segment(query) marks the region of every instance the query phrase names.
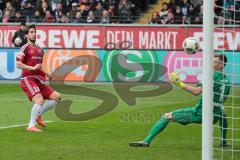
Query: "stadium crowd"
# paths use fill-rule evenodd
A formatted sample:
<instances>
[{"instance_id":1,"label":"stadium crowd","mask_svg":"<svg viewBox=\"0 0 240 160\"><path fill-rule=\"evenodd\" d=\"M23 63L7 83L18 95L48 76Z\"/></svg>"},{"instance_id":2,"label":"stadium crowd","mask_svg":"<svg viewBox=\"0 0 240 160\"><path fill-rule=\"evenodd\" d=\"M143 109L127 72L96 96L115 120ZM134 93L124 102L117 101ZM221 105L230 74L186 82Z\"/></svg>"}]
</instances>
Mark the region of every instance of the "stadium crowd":
<instances>
[{"instance_id":1,"label":"stadium crowd","mask_svg":"<svg viewBox=\"0 0 240 160\"><path fill-rule=\"evenodd\" d=\"M169 0L169 3L166 2L162 3L162 7L161 11L157 11L152 14L152 17L150 21L151 24L202 24L203 22L203 0ZM215 18L214 20L215 24L240 24L240 12L238 11L240 8L240 1L228 0L215 0L214 10L215 14Z\"/></svg>"},{"instance_id":2,"label":"stadium crowd","mask_svg":"<svg viewBox=\"0 0 240 160\"><path fill-rule=\"evenodd\" d=\"M0 0L0 19L2 23L15 22L23 22L46 23L131 23L136 21L139 17L141 12L148 10L148 5L156 3L158 0ZM202 24L203 16L203 0L170 0L167 2L162 3L162 7L161 11L157 11L152 14L152 17L149 21L150 24ZM240 1L232 0L215 0L215 5L214 9L215 13L215 24L232 24L235 22L239 25L240 17L240 12L233 12L240 9Z\"/></svg>"},{"instance_id":3,"label":"stadium crowd","mask_svg":"<svg viewBox=\"0 0 240 160\"><path fill-rule=\"evenodd\" d=\"M0 0L0 18L2 23L13 22L24 22L47 23L131 23L139 17L140 12L147 10L149 3L155 3L157 0L10 0Z\"/></svg>"}]
</instances>

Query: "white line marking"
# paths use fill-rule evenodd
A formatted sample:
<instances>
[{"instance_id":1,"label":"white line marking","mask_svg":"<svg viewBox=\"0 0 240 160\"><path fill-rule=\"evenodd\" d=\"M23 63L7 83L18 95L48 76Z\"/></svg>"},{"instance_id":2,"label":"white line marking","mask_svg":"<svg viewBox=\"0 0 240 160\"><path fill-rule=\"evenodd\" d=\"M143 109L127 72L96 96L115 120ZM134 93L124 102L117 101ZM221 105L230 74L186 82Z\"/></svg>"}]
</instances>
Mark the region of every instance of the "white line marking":
<instances>
[{"instance_id":1,"label":"white line marking","mask_svg":"<svg viewBox=\"0 0 240 160\"><path fill-rule=\"evenodd\" d=\"M143 103L146 102L144 103L155 104L165 103L168 104L174 104L183 103L183 102L174 102L173 100L165 101L167 100L163 101L151 101L147 100L149 101L143 100L137 100L135 101ZM99 100L94 100L82 99L78 99L68 98L66 99L70 99L74 101L80 101L80 102L82 101L85 102L83 101L88 102L101 102L101 100L97 101ZM7 99L3 98L0 98L0 101L30 101L27 99L16 99L18 98L13 99L5 98ZM194 102L197 100L191 100L187 101L184 101L185 104L186 103ZM126 103L122 100L119 100L119 103Z\"/></svg>"},{"instance_id":2,"label":"white line marking","mask_svg":"<svg viewBox=\"0 0 240 160\"><path fill-rule=\"evenodd\" d=\"M0 130L3 129L15 128L29 125L27 124L18 124L20 125L16 125L6 126L0 127ZM43 121L46 123L55 122L53 121Z\"/></svg>"}]
</instances>

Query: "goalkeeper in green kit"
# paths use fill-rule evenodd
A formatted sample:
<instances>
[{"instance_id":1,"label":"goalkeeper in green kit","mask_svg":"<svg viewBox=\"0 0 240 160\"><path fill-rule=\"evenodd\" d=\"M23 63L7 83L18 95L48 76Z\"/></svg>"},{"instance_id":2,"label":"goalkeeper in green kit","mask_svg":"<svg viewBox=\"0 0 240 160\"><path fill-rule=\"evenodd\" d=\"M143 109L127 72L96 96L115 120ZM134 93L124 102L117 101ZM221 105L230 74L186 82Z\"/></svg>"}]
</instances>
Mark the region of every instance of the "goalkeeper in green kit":
<instances>
[{"instance_id":1,"label":"goalkeeper in green kit","mask_svg":"<svg viewBox=\"0 0 240 160\"><path fill-rule=\"evenodd\" d=\"M225 101L230 90L229 80L223 72L224 67L227 62L227 57L223 54L218 54L214 56L214 76L213 74L214 84L213 88L214 94L214 99L213 97L214 104L213 115L214 113L213 123L220 122L222 138L221 146L225 147L227 144L226 140L227 124L226 114L224 112L223 108L223 104ZM170 122L176 122L185 125L192 123L201 124L202 122L202 94L197 103L194 107L181 109L169 113L165 113L157 123L153 127L147 136L143 141L135 142L131 142L128 144L132 147L149 147L151 142L154 137L165 129ZM195 95L200 95L202 92L202 84L200 84L196 87L191 86L186 84L181 81L176 73L170 73L169 78L172 83L188 92L189 92Z\"/></svg>"}]
</instances>

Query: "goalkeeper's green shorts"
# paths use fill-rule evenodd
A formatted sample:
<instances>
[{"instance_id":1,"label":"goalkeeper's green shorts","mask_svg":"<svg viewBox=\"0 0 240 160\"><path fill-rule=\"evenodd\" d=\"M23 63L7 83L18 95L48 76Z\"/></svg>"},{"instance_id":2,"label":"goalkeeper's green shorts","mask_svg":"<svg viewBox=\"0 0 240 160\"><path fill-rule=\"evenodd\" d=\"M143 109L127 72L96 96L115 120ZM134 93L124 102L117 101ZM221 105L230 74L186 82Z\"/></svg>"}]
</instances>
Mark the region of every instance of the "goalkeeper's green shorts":
<instances>
[{"instance_id":1,"label":"goalkeeper's green shorts","mask_svg":"<svg viewBox=\"0 0 240 160\"><path fill-rule=\"evenodd\" d=\"M173 122L176 122L181 124L186 125L190 123L194 123L201 124L202 122L202 116L201 114L197 114L196 109L195 107L190 107L192 108L186 108L177 110L173 112L172 113L173 118ZM212 123L216 123L218 121L219 117L220 116L214 116L214 122Z\"/></svg>"}]
</instances>

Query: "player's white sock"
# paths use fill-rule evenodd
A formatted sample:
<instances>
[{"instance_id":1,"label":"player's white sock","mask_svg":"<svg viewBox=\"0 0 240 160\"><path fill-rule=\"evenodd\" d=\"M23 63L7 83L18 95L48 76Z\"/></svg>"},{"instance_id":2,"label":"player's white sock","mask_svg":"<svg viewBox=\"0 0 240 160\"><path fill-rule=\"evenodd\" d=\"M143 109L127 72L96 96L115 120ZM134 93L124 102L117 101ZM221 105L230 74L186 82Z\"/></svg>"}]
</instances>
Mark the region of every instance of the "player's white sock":
<instances>
[{"instance_id":1,"label":"player's white sock","mask_svg":"<svg viewBox=\"0 0 240 160\"><path fill-rule=\"evenodd\" d=\"M40 111L40 115L41 115L45 112L55 107L57 103L55 100L45 100L45 102L43 106Z\"/></svg>"},{"instance_id":2,"label":"player's white sock","mask_svg":"<svg viewBox=\"0 0 240 160\"><path fill-rule=\"evenodd\" d=\"M31 112L31 116L29 126L29 128L35 126L35 123L37 118L40 114L41 106L40 104L35 103L32 108Z\"/></svg>"}]
</instances>

